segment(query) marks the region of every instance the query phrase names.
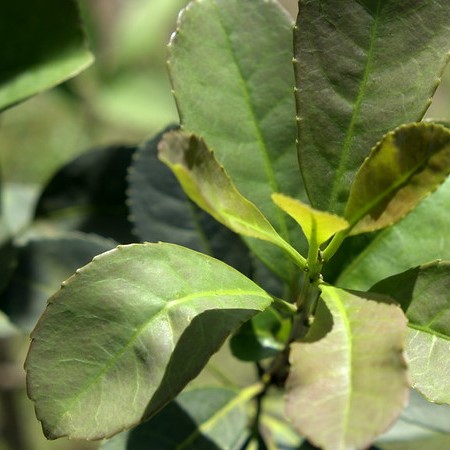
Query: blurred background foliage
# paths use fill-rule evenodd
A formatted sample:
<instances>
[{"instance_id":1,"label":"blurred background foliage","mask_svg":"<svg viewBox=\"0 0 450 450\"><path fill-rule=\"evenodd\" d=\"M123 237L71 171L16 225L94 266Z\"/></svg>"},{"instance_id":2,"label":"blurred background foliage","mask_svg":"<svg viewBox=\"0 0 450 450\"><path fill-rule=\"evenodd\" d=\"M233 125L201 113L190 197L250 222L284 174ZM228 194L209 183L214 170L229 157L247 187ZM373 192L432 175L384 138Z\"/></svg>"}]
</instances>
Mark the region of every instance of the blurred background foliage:
<instances>
[{"instance_id":1,"label":"blurred background foliage","mask_svg":"<svg viewBox=\"0 0 450 450\"><path fill-rule=\"evenodd\" d=\"M6 185L21 186L22 191L16 189L12 207L18 222L22 221L21 215L26 213L25 205L38 189L44 185L58 168L75 156L100 146L114 144L138 144L151 137L167 125L179 121L166 70L166 45L174 29L179 10L187 4L189 0L79 0L80 5L91 49L97 60L91 67L76 77L49 91L45 92L3 112L0 117L0 162L1 178ZM98 448L98 443L83 443L60 440L56 442L46 441L35 418L32 404L26 397L22 366L29 338L21 336L12 339L0 347L0 361L0 388L1 396L0 425L0 450L42 450L47 449L78 450ZM427 116L440 119L450 117L450 71L447 71ZM437 440L432 443L418 441L417 445L410 443L408 448L443 448ZM297 8L297 0L280 0L294 18ZM233 363L226 353L217 357ZM236 374L245 369L233 367L230 373ZM17 192L23 192L23 198L17 196ZM384 448L404 448L393 445ZM214 363L210 367L214 372Z\"/></svg>"}]
</instances>

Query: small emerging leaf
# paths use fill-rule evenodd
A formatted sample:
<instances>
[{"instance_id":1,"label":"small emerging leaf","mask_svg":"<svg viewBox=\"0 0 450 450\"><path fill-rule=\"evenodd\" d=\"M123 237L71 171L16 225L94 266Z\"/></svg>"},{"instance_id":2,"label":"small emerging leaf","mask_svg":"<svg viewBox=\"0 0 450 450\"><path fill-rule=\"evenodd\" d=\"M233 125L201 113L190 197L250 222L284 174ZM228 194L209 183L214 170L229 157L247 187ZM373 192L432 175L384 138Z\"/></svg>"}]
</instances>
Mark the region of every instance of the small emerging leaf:
<instances>
[{"instance_id":1,"label":"small emerging leaf","mask_svg":"<svg viewBox=\"0 0 450 450\"><path fill-rule=\"evenodd\" d=\"M217 220L237 233L250 237L264 240L272 243L286 251L300 266L304 266L304 260L276 231L256 206L240 194L223 168L217 161L202 139L193 135L180 131L166 133L159 145L159 158L171 168L188 196Z\"/></svg>"},{"instance_id":2,"label":"small emerging leaf","mask_svg":"<svg viewBox=\"0 0 450 450\"><path fill-rule=\"evenodd\" d=\"M373 150L361 167L352 186L344 217L353 225L356 224L352 230L351 235L381 229L396 222L402 218L422 200L444 182L450 172L450 131L442 126L429 123L421 123L402 126L386 135L383 139Z\"/></svg>"},{"instance_id":3,"label":"small emerging leaf","mask_svg":"<svg viewBox=\"0 0 450 450\"><path fill-rule=\"evenodd\" d=\"M349 224L346 220L336 215L327 212L316 210L308 205L296 199L280 194L273 194L272 198L276 205L296 220L301 227L308 241L320 245L325 242L336 233L347 228Z\"/></svg>"},{"instance_id":4,"label":"small emerging leaf","mask_svg":"<svg viewBox=\"0 0 450 450\"><path fill-rule=\"evenodd\" d=\"M418 390L430 400L439 403L450 403L450 262L435 262L415 268L383 280L372 287L370 291L388 294L399 302L409 321L409 329L406 345L406 351L412 387Z\"/></svg>"},{"instance_id":5,"label":"small emerging leaf","mask_svg":"<svg viewBox=\"0 0 450 450\"><path fill-rule=\"evenodd\" d=\"M28 393L35 402L36 413L48 438L55 438L66 435L73 438L98 439L110 436L133 426L150 417L174 398L205 365L212 354L219 349L227 336L245 321L271 304L271 297L246 277L218 260L173 244L135 244L120 247L97 257L63 284L63 288L51 298L45 312L32 334L32 341L26 363Z\"/></svg>"},{"instance_id":6,"label":"small emerging leaf","mask_svg":"<svg viewBox=\"0 0 450 450\"><path fill-rule=\"evenodd\" d=\"M304 435L313 443L323 449L339 449L364 448L391 424L401 412L406 401L408 389L406 369L402 354L404 336L406 332L406 320L400 308L395 305L381 302L376 297L361 293L353 293L323 285L322 294L315 320L304 342L293 343L291 350L291 368L287 383L287 414L300 433ZM332 329L328 331L332 321Z\"/></svg>"}]
</instances>

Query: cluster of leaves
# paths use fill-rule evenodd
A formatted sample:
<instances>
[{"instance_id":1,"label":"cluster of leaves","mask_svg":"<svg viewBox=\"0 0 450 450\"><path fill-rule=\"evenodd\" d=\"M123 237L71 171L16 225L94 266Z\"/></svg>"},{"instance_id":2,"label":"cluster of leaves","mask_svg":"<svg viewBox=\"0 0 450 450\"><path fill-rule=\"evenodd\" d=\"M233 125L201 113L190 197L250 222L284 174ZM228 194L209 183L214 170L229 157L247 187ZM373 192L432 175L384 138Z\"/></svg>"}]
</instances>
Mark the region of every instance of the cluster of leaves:
<instances>
[{"instance_id":1,"label":"cluster of leaves","mask_svg":"<svg viewBox=\"0 0 450 450\"><path fill-rule=\"evenodd\" d=\"M63 238L29 238L23 246L12 245L16 266L2 293L10 315L18 323L46 297L35 286L50 272L73 265L116 244L84 233L95 233L125 244L98 256L70 277L50 300L34 331L26 363L28 390L47 436L98 439L114 437L101 444L103 449L178 448L309 448L311 444L326 449L365 448L397 420L434 432L448 432L449 408L426 402L416 391L435 403L450 403L450 316L450 245L448 232L450 133L444 123L421 122L447 61L450 7L445 1L399 2L392 0L325 1L301 0L294 30L294 72L292 68L292 22L276 1L206 0L192 2L183 12L169 46L169 69L182 127L173 126L138 148L118 147L94 151L63 168L40 195L35 214L36 230L67 230ZM238 390L228 386L182 391L232 333L231 350L237 358L256 363L257 381ZM285 413L298 435L279 428L270 399L283 388L286 394ZM59 247L68 241L66 259L44 258L53 243ZM17 307L17 297L34 301ZM412 387L410 406L405 408Z\"/></svg>"}]
</instances>

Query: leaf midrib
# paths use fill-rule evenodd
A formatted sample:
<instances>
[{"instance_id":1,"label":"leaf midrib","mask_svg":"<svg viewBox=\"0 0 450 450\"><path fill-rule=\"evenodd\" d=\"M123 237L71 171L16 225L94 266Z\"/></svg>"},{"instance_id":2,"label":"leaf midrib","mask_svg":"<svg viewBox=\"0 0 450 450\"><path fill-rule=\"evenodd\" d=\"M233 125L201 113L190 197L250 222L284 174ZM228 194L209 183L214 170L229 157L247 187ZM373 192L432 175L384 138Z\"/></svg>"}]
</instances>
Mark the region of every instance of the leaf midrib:
<instances>
[{"instance_id":1,"label":"leaf midrib","mask_svg":"<svg viewBox=\"0 0 450 450\"><path fill-rule=\"evenodd\" d=\"M208 299L212 296L220 296L224 295L231 296L246 296L248 295L264 297L257 291L245 291L238 289L234 290L207 291L199 293L187 295L179 299L168 301L159 311L146 321L132 334L130 338L122 348L114 354L107 364L105 364L91 380L86 383L72 399L66 409L60 416L59 420L55 423L54 428L58 427L59 423L63 420L64 416L70 412L73 406L79 399L83 395L100 379L108 372L110 368L114 366L138 338L139 335L149 326L150 326L161 316L177 305L187 302L193 299L199 299L201 298ZM206 309L195 316L196 317L207 310ZM229 308L221 308L225 309Z\"/></svg>"},{"instance_id":2,"label":"leaf midrib","mask_svg":"<svg viewBox=\"0 0 450 450\"><path fill-rule=\"evenodd\" d=\"M221 18L219 8L216 2L212 2L216 10L216 14L219 23L223 31L223 34L232 60L237 70L245 104L251 117L261 155L262 155L266 175L273 193L280 191L275 175L269 153L269 149L265 140L258 120L257 119L256 114L246 82L240 65L236 58L227 30ZM281 235L286 237L290 242L288 227L284 215L275 208L275 214L280 227Z\"/></svg>"},{"instance_id":3,"label":"leaf midrib","mask_svg":"<svg viewBox=\"0 0 450 450\"><path fill-rule=\"evenodd\" d=\"M362 104L367 88L375 50L375 42L378 29L381 6L380 0L378 0L376 15L373 22L370 35L370 44L367 53L367 58L362 80L361 81L350 121L345 138L338 167L336 171L332 188L330 193L330 197L327 210L330 211L334 210L333 206L335 205L339 190L339 188L350 154L351 144L354 137L354 129Z\"/></svg>"}]
</instances>

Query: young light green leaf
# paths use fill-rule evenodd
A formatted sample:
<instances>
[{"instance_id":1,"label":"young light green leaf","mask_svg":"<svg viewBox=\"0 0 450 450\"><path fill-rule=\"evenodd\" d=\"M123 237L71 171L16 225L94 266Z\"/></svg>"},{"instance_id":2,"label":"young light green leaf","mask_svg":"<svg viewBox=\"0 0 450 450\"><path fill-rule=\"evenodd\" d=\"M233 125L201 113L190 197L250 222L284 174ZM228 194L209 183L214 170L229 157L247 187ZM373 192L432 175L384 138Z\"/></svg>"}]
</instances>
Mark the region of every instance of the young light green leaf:
<instances>
[{"instance_id":1,"label":"young light green leaf","mask_svg":"<svg viewBox=\"0 0 450 450\"><path fill-rule=\"evenodd\" d=\"M181 131L173 131L165 135L158 146L160 159L170 167L178 179L186 194L196 203L220 222L235 232L251 238L255 238L270 242L284 250L301 267L305 266L305 259L279 235L257 207L239 193L222 166L217 162L212 151L208 149L203 139Z\"/></svg>"},{"instance_id":2,"label":"young light green leaf","mask_svg":"<svg viewBox=\"0 0 450 450\"><path fill-rule=\"evenodd\" d=\"M192 450L200 449L207 450L225 450L241 448L242 443L249 434L245 404L262 389L257 385L242 389L239 393L229 389L215 387L196 389L181 394L150 420L127 432L122 433L107 441L99 448L103 450L147 450L151 448L159 450L171 450L175 449Z\"/></svg>"},{"instance_id":3,"label":"young light green leaf","mask_svg":"<svg viewBox=\"0 0 450 450\"><path fill-rule=\"evenodd\" d=\"M36 0L19 0L12 2L3 2L0 18L0 53L2 57L0 65L0 111L29 97L54 86L74 76L92 63L93 57L87 49L84 34L80 24L80 15L75 0L47 0L43 2Z\"/></svg>"},{"instance_id":4,"label":"young light green leaf","mask_svg":"<svg viewBox=\"0 0 450 450\"><path fill-rule=\"evenodd\" d=\"M294 38L295 56L294 64L297 87L296 93L298 121L299 158L306 187L313 207L343 215L354 176L370 150L384 134L402 124L420 120L428 107L447 61L450 48L450 29L448 22L450 3L446 0L424 0L419 3L415 0L360 0L356 1L338 0L301 0L299 6L299 14Z\"/></svg>"},{"instance_id":5,"label":"young light green leaf","mask_svg":"<svg viewBox=\"0 0 450 450\"><path fill-rule=\"evenodd\" d=\"M42 422L45 435L52 439L66 435L74 438L97 439L108 437L133 426L150 417L176 396L192 378L196 376L229 334L245 321L271 304L271 297L246 277L218 260L176 245L163 244L135 244L123 246L99 256L64 283L62 289L51 298L45 312L32 335L32 341L26 363L28 393L34 401L37 415Z\"/></svg>"},{"instance_id":6,"label":"young light green leaf","mask_svg":"<svg viewBox=\"0 0 450 450\"><path fill-rule=\"evenodd\" d=\"M292 88L294 81L292 69L292 19L276 1L255 0L251 2L239 0L204 0L190 3L180 16L177 29L170 42L168 66L183 129L203 137L240 192L260 209L280 235L293 246L301 251L306 249L306 243L298 231L296 223L278 209L269 198L273 192L283 192L295 198L307 200L300 177L295 149L295 106ZM297 275L282 256L282 252L262 241L247 240L248 246L279 276L290 281Z\"/></svg>"},{"instance_id":7,"label":"young light green leaf","mask_svg":"<svg viewBox=\"0 0 450 450\"><path fill-rule=\"evenodd\" d=\"M380 231L375 238L360 254L356 256L342 273L336 283L343 287L360 290L367 290L377 282L392 275L440 258L450 260L450 242L449 223L450 197L450 176L439 189L423 201L409 214L402 220L393 226Z\"/></svg>"},{"instance_id":8,"label":"young light green leaf","mask_svg":"<svg viewBox=\"0 0 450 450\"><path fill-rule=\"evenodd\" d=\"M404 336L406 332L406 320L400 308L393 304L381 302L379 298L363 293L353 293L327 286L322 286L322 298L314 322L304 342L293 342L291 350L291 368L287 383L287 414L300 433L304 435L315 445L325 449L365 448L398 417L406 401L408 389L406 367L402 353Z\"/></svg>"},{"instance_id":9,"label":"young light green leaf","mask_svg":"<svg viewBox=\"0 0 450 450\"><path fill-rule=\"evenodd\" d=\"M333 214L322 211L316 210L308 205L298 200L281 194L276 193L272 195L272 199L276 205L292 217L301 227L308 241L320 245L325 242L336 233L347 228L349 224L346 220Z\"/></svg>"},{"instance_id":10,"label":"young light green leaf","mask_svg":"<svg viewBox=\"0 0 450 450\"><path fill-rule=\"evenodd\" d=\"M439 403L450 403L450 262L436 262L414 268L383 280L372 287L371 291L387 294L399 302L407 317L409 329L406 345L406 353L411 381L411 385L431 401Z\"/></svg>"},{"instance_id":11,"label":"young light green leaf","mask_svg":"<svg viewBox=\"0 0 450 450\"><path fill-rule=\"evenodd\" d=\"M422 200L444 182L450 172L450 131L443 126L425 122L416 124L404 125L386 135L374 148L359 170L353 183L345 213L345 218L354 226L350 234L355 234L372 231L383 228L398 221L410 211Z\"/></svg>"}]
</instances>

